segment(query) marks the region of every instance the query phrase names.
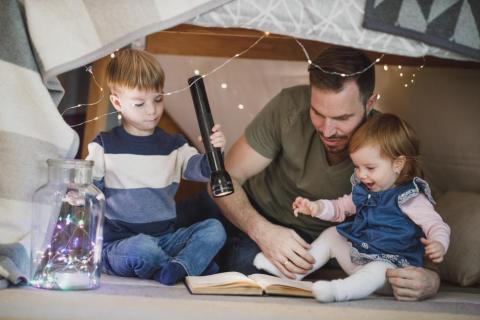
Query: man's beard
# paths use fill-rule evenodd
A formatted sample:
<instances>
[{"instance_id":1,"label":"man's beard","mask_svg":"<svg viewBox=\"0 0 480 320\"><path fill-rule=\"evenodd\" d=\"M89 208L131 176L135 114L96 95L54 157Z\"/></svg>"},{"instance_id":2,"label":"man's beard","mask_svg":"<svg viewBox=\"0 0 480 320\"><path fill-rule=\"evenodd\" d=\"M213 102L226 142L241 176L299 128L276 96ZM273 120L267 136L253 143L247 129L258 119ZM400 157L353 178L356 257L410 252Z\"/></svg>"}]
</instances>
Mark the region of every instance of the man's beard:
<instances>
[{"instance_id":1,"label":"man's beard","mask_svg":"<svg viewBox=\"0 0 480 320\"><path fill-rule=\"evenodd\" d=\"M335 135L331 137L327 138L320 132L322 131L317 131L317 133L323 142L322 138L328 140L332 140L332 139L345 142L345 144L339 145L330 146L325 143L323 143L326 151L331 154L337 154L346 153L348 150L349 141L350 139L358 128L367 121L367 115L365 112L365 115L362 120L354 129L351 133L350 135Z\"/></svg>"}]
</instances>

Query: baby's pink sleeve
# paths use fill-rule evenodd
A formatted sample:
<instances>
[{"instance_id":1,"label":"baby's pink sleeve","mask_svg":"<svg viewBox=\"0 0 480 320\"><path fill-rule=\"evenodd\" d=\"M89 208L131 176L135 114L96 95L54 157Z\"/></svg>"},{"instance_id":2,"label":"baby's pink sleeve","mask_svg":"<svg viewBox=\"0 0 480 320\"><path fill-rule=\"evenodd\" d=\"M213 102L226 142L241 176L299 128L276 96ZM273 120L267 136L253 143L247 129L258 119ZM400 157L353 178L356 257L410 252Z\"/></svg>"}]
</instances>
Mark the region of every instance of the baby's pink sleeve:
<instances>
[{"instance_id":1,"label":"baby's pink sleeve","mask_svg":"<svg viewBox=\"0 0 480 320\"><path fill-rule=\"evenodd\" d=\"M344 222L345 218L356 213L356 208L353 202L351 193L341 197L335 200L318 200L323 203L324 207L323 211L319 213L316 217L323 220L334 222Z\"/></svg>"},{"instance_id":2,"label":"baby's pink sleeve","mask_svg":"<svg viewBox=\"0 0 480 320\"><path fill-rule=\"evenodd\" d=\"M401 205L402 211L414 222L419 226L420 226L428 240L433 240L438 241L445 247L445 253L448 249L450 236L450 227L446 224L435 210L433 206L423 194L422 194Z\"/></svg>"}]
</instances>

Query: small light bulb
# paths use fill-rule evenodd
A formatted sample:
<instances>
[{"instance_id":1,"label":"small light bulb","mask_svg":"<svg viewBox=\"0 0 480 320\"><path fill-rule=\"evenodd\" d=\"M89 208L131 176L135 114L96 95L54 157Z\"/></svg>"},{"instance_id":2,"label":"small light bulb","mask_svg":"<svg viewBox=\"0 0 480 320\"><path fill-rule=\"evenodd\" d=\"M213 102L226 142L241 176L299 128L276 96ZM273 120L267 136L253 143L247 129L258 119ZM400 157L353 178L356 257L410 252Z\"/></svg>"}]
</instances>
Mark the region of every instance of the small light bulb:
<instances>
[{"instance_id":1,"label":"small light bulb","mask_svg":"<svg viewBox=\"0 0 480 320\"><path fill-rule=\"evenodd\" d=\"M401 78L402 76L403 78L403 73L402 72L399 74Z\"/></svg>"},{"instance_id":2,"label":"small light bulb","mask_svg":"<svg viewBox=\"0 0 480 320\"><path fill-rule=\"evenodd\" d=\"M400 65L398 65L398 69L402 69L402 66Z\"/></svg>"},{"instance_id":3,"label":"small light bulb","mask_svg":"<svg viewBox=\"0 0 480 320\"><path fill-rule=\"evenodd\" d=\"M375 61L375 63L378 63L380 60L380 58L377 58Z\"/></svg>"},{"instance_id":4,"label":"small light bulb","mask_svg":"<svg viewBox=\"0 0 480 320\"><path fill-rule=\"evenodd\" d=\"M345 73L341 73L340 76L342 77L346 77L346 74Z\"/></svg>"},{"instance_id":5,"label":"small light bulb","mask_svg":"<svg viewBox=\"0 0 480 320\"><path fill-rule=\"evenodd\" d=\"M308 63L308 64L312 64L312 62L309 58Z\"/></svg>"},{"instance_id":6,"label":"small light bulb","mask_svg":"<svg viewBox=\"0 0 480 320\"><path fill-rule=\"evenodd\" d=\"M200 73L201 72L197 69L195 69L194 72L195 75L199 75Z\"/></svg>"},{"instance_id":7,"label":"small light bulb","mask_svg":"<svg viewBox=\"0 0 480 320\"><path fill-rule=\"evenodd\" d=\"M270 35L270 32L265 32L265 35L268 36Z\"/></svg>"},{"instance_id":8,"label":"small light bulb","mask_svg":"<svg viewBox=\"0 0 480 320\"><path fill-rule=\"evenodd\" d=\"M243 104L239 104L238 107L240 109L244 109L244 105Z\"/></svg>"},{"instance_id":9,"label":"small light bulb","mask_svg":"<svg viewBox=\"0 0 480 320\"><path fill-rule=\"evenodd\" d=\"M412 77L415 77L417 75L413 74L412 73Z\"/></svg>"},{"instance_id":10,"label":"small light bulb","mask_svg":"<svg viewBox=\"0 0 480 320\"><path fill-rule=\"evenodd\" d=\"M226 89L228 86L226 83L222 83L221 86L222 89Z\"/></svg>"},{"instance_id":11,"label":"small light bulb","mask_svg":"<svg viewBox=\"0 0 480 320\"><path fill-rule=\"evenodd\" d=\"M406 87L408 87L408 84L406 83L403 85Z\"/></svg>"},{"instance_id":12,"label":"small light bulb","mask_svg":"<svg viewBox=\"0 0 480 320\"><path fill-rule=\"evenodd\" d=\"M386 65L385 64L383 68L386 72L388 70L388 66Z\"/></svg>"},{"instance_id":13,"label":"small light bulb","mask_svg":"<svg viewBox=\"0 0 480 320\"><path fill-rule=\"evenodd\" d=\"M412 78L411 83L414 83L414 80Z\"/></svg>"},{"instance_id":14,"label":"small light bulb","mask_svg":"<svg viewBox=\"0 0 480 320\"><path fill-rule=\"evenodd\" d=\"M111 53L110 56L112 59L115 58L115 54L113 53Z\"/></svg>"}]
</instances>

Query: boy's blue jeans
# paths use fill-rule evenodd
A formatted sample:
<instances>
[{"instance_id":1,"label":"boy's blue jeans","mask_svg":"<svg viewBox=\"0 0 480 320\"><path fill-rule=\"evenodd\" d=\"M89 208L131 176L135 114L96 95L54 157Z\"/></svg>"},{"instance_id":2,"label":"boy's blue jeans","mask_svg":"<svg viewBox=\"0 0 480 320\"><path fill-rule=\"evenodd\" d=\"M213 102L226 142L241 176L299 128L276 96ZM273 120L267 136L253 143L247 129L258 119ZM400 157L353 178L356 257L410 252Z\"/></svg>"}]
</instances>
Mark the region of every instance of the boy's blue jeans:
<instances>
[{"instance_id":1,"label":"boy's blue jeans","mask_svg":"<svg viewBox=\"0 0 480 320\"><path fill-rule=\"evenodd\" d=\"M215 218L222 222L228 237L225 245L215 259L219 266L221 272L232 271L237 271L246 274L258 273L260 272L253 264L253 259L260 250L256 243L246 234L239 230L224 217L220 209L205 191L197 195L177 204L177 226L182 227L187 226L206 218Z\"/></svg>"},{"instance_id":2,"label":"boy's blue jeans","mask_svg":"<svg viewBox=\"0 0 480 320\"><path fill-rule=\"evenodd\" d=\"M102 253L102 262L107 273L121 276L148 279L152 278L153 274L160 270L169 262L175 262L181 264L189 275L199 275L203 272L223 246L226 239L226 233L221 223L215 219L208 219L184 228L180 228L172 233L159 236L153 236L142 234L105 244Z\"/></svg>"}]
</instances>

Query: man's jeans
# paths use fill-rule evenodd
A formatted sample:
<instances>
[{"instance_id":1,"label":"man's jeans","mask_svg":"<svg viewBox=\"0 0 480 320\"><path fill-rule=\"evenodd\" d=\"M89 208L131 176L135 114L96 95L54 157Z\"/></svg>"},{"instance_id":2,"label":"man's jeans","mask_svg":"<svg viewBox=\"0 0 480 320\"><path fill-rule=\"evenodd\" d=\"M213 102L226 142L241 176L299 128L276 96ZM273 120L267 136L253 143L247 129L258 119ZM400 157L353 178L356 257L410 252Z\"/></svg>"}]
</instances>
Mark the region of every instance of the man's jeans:
<instances>
[{"instance_id":1,"label":"man's jeans","mask_svg":"<svg viewBox=\"0 0 480 320\"><path fill-rule=\"evenodd\" d=\"M102 262L107 273L129 277L133 276L145 279L151 279L154 273L160 270L169 262L175 262L181 264L189 275L200 275L210 263L225 243L226 235L222 225L217 219L208 219L184 228L180 228L174 232L155 237L149 235L141 234L104 245L102 256Z\"/></svg>"},{"instance_id":2,"label":"man's jeans","mask_svg":"<svg viewBox=\"0 0 480 320\"><path fill-rule=\"evenodd\" d=\"M177 205L177 226L180 227L188 226L197 221L208 218L214 218L220 221L223 225L227 233L227 240L225 245L215 259L219 266L221 271L237 271L246 274L258 273L259 271L253 264L253 259L260 250L256 243L247 235L231 224L222 214L219 208L209 196L207 192L203 192Z\"/></svg>"}]
</instances>

